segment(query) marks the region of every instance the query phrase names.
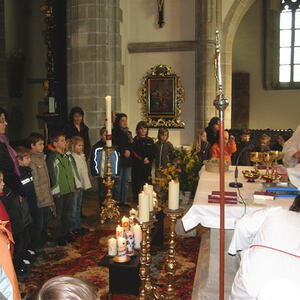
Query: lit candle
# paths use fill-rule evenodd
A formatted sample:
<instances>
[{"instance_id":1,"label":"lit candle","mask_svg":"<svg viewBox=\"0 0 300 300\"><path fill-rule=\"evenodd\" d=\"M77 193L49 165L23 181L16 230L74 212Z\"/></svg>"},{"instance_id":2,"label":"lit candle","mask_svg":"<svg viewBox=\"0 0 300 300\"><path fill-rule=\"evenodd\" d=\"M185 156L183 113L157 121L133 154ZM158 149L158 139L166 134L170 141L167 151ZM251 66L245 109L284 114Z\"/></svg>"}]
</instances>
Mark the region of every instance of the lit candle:
<instances>
[{"instance_id":1,"label":"lit candle","mask_svg":"<svg viewBox=\"0 0 300 300\"><path fill-rule=\"evenodd\" d=\"M126 261L127 259L127 243L125 238L121 237L117 239L118 247L118 255L119 261Z\"/></svg>"},{"instance_id":2,"label":"lit candle","mask_svg":"<svg viewBox=\"0 0 300 300\"><path fill-rule=\"evenodd\" d=\"M168 197L168 208L171 210L177 210L179 207L179 182L177 181L172 180L169 182Z\"/></svg>"},{"instance_id":3,"label":"lit candle","mask_svg":"<svg viewBox=\"0 0 300 300\"><path fill-rule=\"evenodd\" d=\"M141 228L139 224L135 224L133 227L134 240L135 244L135 249L140 249L140 245L142 238L142 233Z\"/></svg>"},{"instance_id":4,"label":"lit candle","mask_svg":"<svg viewBox=\"0 0 300 300\"><path fill-rule=\"evenodd\" d=\"M132 227L134 226L135 215L134 217L133 215L129 217L129 230L132 231Z\"/></svg>"},{"instance_id":5,"label":"lit candle","mask_svg":"<svg viewBox=\"0 0 300 300\"><path fill-rule=\"evenodd\" d=\"M123 229L124 227L125 232L129 230L129 218L128 218L124 216L123 217L121 221Z\"/></svg>"},{"instance_id":6,"label":"lit candle","mask_svg":"<svg viewBox=\"0 0 300 300\"><path fill-rule=\"evenodd\" d=\"M140 193L139 194L139 219L140 223L147 222L149 221L149 199L148 195L143 192L142 192Z\"/></svg>"},{"instance_id":7,"label":"lit candle","mask_svg":"<svg viewBox=\"0 0 300 300\"><path fill-rule=\"evenodd\" d=\"M111 113L111 96L107 96L105 97L106 107L106 129L107 131L106 144L108 147L112 147L112 135L111 137L112 131Z\"/></svg>"},{"instance_id":8,"label":"lit candle","mask_svg":"<svg viewBox=\"0 0 300 300\"><path fill-rule=\"evenodd\" d=\"M117 255L117 243L116 239L112 237L112 239L111 237L108 241L108 254L109 256L113 256Z\"/></svg>"},{"instance_id":9,"label":"lit candle","mask_svg":"<svg viewBox=\"0 0 300 300\"><path fill-rule=\"evenodd\" d=\"M149 202L149 210L152 211L153 211L153 185L150 185L146 183L143 188L144 192L147 194L148 194Z\"/></svg>"},{"instance_id":10,"label":"lit candle","mask_svg":"<svg viewBox=\"0 0 300 300\"><path fill-rule=\"evenodd\" d=\"M132 208L129 212L129 215L132 216L136 217L137 215L137 211L136 210Z\"/></svg>"},{"instance_id":11,"label":"lit candle","mask_svg":"<svg viewBox=\"0 0 300 300\"><path fill-rule=\"evenodd\" d=\"M117 239L124 236L124 228L119 225L116 227L116 237Z\"/></svg>"}]
</instances>

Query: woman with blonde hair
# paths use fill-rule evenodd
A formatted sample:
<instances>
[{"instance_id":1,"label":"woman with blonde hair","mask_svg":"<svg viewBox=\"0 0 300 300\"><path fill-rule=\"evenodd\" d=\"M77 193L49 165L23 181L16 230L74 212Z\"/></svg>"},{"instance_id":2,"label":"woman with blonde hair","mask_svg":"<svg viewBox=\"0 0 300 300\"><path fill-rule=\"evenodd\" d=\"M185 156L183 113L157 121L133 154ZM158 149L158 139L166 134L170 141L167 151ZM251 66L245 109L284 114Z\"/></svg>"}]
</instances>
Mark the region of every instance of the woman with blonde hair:
<instances>
[{"instance_id":1,"label":"woman with blonde hair","mask_svg":"<svg viewBox=\"0 0 300 300\"><path fill-rule=\"evenodd\" d=\"M45 282L41 288L37 296L36 300L100 300L100 298L97 294L95 287L89 282L85 280L68 276L58 276L53 278L52 278Z\"/></svg>"}]
</instances>

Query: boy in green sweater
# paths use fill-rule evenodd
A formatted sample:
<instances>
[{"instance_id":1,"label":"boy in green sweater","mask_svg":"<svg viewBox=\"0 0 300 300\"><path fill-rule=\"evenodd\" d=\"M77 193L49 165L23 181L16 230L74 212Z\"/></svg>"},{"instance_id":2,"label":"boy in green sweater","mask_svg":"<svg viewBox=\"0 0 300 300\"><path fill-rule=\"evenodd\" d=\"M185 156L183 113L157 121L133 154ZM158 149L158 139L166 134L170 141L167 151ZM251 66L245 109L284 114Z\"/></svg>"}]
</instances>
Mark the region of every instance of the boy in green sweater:
<instances>
[{"instance_id":1,"label":"boy in green sweater","mask_svg":"<svg viewBox=\"0 0 300 300\"><path fill-rule=\"evenodd\" d=\"M54 239L58 244L60 246L65 246L67 242L72 242L73 238L69 234L69 227L71 210L74 192L81 187L81 184L75 162L69 151L66 151L66 141L64 133L58 132L51 138L52 145L56 150L50 153L49 153L46 160L50 179L52 193L56 208L56 217L53 224Z\"/></svg>"}]
</instances>

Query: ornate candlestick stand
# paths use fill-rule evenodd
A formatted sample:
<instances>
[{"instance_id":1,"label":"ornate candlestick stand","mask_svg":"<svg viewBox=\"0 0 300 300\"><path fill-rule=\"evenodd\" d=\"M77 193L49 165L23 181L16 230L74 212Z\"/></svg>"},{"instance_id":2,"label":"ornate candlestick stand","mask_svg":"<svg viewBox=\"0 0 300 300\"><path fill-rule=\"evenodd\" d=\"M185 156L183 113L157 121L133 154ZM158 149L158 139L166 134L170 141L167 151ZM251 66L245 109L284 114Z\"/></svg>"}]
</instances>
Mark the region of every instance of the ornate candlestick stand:
<instances>
[{"instance_id":1,"label":"ornate candlestick stand","mask_svg":"<svg viewBox=\"0 0 300 300\"><path fill-rule=\"evenodd\" d=\"M107 156L107 167L106 178L104 182L107 191L106 198L101 209L100 217L102 225L106 220L106 219L110 219L117 223L120 221L120 215L119 206L118 206L116 201L112 199L112 189L114 184L114 180L112 180L111 161L111 154L114 150L110 147L107 147L104 149L105 153L102 154Z\"/></svg>"},{"instance_id":2,"label":"ornate candlestick stand","mask_svg":"<svg viewBox=\"0 0 300 300\"><path fill-rule=\"evenodd\" d=\"M176 269L175 246L176 248L176 235L175 228L177 219L183 216L184 212L185 211L181 208L180 208L176 210L171 210L165 207L164 212L168 217L170 220L170 232L168 244L168 253L166 269L168 278L167 290L164 299L172 300L175 299L175 292L173 284L174 277Z\"/></svg>"},{"instance_id":3,"label":"ornate candlestick stand","mask_svg":"<svg viewBox=\"0 0 300 300\"><path fill-rule=\"evenodd\" d=\"M142 300L153 299L152 294L152 286L150 272L151 257L150 250L151 247L150 242L151 238L150 237L151 229L153 225L153 221L148 221L150 222L144 222L139 225L141 225L142 235L142 239L140 253L140 264L141 264L139 273L140 275L141 283L140 292L138 298L138 300Z\"/></svg>"}]
</instances>

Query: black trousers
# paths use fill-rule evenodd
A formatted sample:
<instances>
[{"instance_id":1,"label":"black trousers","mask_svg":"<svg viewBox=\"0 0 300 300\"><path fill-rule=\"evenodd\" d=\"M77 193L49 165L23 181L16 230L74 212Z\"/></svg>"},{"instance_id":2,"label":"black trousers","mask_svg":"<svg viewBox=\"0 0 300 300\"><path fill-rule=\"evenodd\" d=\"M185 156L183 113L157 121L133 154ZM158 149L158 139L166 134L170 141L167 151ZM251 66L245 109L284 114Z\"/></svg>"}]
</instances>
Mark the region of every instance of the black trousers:
<instances>
[{"instance_id":1,"label":"black trousers","mask_svg":"<svg viewBox=\"0 0 300 300\"><path fill-rule=\"evenodd\" d=\"M66 236L69 231L70 225L70 220L72 205L74 194L75 193L67 193L69 194L61 195L60 197L54 196L54 200L56 207L56 216L53 223L53 229L54 239L57 240L65 236Z\"/></svg>"},{"instance_id":2,"label":"black trousers","mask_svg":"<svg viewBox=\"0 0 300 300\"><path fill-rule=\"evenodd\" d=\"M14 240L15 244L14 243L13 263L14 265L16 270L23 266L23 257L25 252L28 248L30 243L30 239L29 226L24 227L24 231L13 235Z\"/></svg>"}]
</instances>

